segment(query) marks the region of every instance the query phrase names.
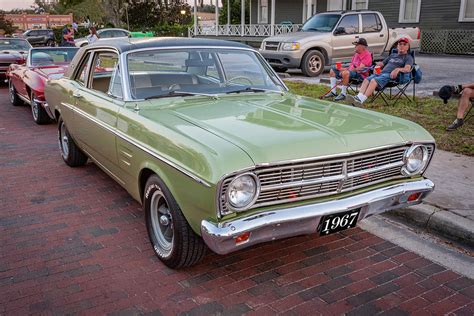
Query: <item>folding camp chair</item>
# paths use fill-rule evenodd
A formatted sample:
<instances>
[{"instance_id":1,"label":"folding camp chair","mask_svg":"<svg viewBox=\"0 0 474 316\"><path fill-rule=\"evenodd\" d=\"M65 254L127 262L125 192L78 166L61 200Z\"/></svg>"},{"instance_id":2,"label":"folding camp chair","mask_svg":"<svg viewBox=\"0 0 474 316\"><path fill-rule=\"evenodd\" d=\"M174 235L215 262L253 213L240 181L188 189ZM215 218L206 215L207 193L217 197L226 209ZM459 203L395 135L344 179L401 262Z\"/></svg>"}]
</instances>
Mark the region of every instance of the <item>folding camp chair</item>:
<instances>
[{"instance_id":1,"label":"folding camp chair","mask_svg":"<svg viewBox=\"0 0 474 316\"><path fill-rule=\"evenodd\" d=\"M415 74L418 66L415 62L415 54L412 50L408 53L413 57L414 63L410 72L409 73L409 80L405 82L400 82L398 78L394 80L389 81L385 87L381 88L377 87L374 95L371 100L373 103L379 96L387 106L391 105L395 105L401 98L404 98L411 102L416 103L416 97L415 99L416 91ZM412 94L410 98L407 94L408 88L411 83L413 85ZM397 53L397 49L393 49L390 53Z\"/></svg>"}]
</instances>

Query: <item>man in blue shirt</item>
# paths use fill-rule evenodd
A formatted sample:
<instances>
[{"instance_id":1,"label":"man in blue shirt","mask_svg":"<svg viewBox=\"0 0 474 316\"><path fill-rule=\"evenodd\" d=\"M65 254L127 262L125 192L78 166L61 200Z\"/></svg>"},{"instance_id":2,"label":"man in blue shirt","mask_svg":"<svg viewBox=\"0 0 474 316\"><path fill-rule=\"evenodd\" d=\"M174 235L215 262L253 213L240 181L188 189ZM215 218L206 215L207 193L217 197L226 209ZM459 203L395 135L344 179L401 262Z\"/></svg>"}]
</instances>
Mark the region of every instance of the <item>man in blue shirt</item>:
<instances>
[{"instance_id":1,"label":"man in blue shirt","mask_svg":"<svg viewBox=\"0 0 474 316\"><path fill-rule=\"evenodd\" d=\"M409 39L404 36L397 41L397 48L398 52L390 54L383 62L378 62L377 65L383 67L381 74L374 74L366 78L363 82L359 91L359 94L353 97L355 105L362 105L367 99L374 92L377 87L382 88L391 80L397 79L401 84L409 80L409 74L414 63L413 57L408 52L410 48Z\"/></svg>"}]
</instances>

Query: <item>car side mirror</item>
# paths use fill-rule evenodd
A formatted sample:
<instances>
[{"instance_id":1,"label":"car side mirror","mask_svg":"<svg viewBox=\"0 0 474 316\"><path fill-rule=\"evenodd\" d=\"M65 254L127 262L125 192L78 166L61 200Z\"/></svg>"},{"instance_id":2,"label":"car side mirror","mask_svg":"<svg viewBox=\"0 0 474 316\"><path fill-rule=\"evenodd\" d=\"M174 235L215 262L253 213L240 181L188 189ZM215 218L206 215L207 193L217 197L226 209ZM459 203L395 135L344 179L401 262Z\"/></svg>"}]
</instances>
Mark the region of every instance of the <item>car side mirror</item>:
<instances>
[{"instance_id":1,"label":"car side mirror","mask_svg":"<svg viewBox=\"0 0 474 316\"><path fill-rule=\"evenodd\" d=\"M335 30L334 34L337 35L341 34L345 34L346 32L344 27L337 27Z\"/></svg>"}]
</instances>

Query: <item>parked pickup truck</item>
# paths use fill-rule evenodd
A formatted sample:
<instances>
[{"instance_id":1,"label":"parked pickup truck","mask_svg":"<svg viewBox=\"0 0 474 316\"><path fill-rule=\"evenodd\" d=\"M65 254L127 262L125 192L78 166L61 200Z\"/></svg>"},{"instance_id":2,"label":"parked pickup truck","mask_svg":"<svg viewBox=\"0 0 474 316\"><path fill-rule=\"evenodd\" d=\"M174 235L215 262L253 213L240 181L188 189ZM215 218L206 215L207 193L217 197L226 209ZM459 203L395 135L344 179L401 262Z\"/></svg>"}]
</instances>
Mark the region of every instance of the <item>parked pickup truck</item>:
<instances>
[{"instance_id":1,"label":"parked pickup truck","mask_svg":"<svg viewBox=\"0 0 474 316\"><path fill-rule=\"evenodd\" d=\"M321 74L326 66L338 61L345 62L350 61L354 51L353 42L360 37L365 38L369 45L369 50L373 53L374 59L381 59L383 54L396 46L397 40L401 37L406 37L410 39L411 48L417 50L420 42L420 31L419 27L388 28L385 19L379 11L335 11L317 14L307 20L299 31L267 38L261 43L260 52L276 71L284 72L289 68L300 68L305 75L312 77Z\"/></svg>"}]
</instances>

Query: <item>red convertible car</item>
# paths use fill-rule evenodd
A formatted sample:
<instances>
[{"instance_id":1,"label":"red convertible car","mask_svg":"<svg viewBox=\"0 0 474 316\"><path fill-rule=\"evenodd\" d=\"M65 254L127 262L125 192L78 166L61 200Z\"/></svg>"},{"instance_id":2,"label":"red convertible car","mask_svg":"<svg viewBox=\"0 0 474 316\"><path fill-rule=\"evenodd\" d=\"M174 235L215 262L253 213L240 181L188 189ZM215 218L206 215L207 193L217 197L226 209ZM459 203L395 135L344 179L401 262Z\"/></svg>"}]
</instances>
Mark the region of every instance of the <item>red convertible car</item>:
<instances>
[{"instance_id":1,"label":"red convertible car","mask_svg":"<svg viewBox=\"0 0 474 316\"><path fill-rule=\"evenodd\" d=\"M9 66L14 63L20 64L25 63L26 57L30 48L32 47L29 42L23 39L4 38L0 38L0 79L4 79Z\"/></svg>"},{"instance_id":2,"label":"red convertible car","mask_svg":"<svg viewBox=\"0 0 474 316\"><path fill-rule=\"evenodd\" d=\"M33 120L38 124L45 124L50 122L53 118L53 114L49 112L49 108L44 96L44 88L45 84L48 79L56 79L62 76L79 48L73 47L44 47L42 48L32 48L29 53L26 63L22 65L16 64L10 65L7 74L9 86L9 94L10 100L13 105L20 105L24 102L31 105Z\"/></svg>"}]
</instances>

